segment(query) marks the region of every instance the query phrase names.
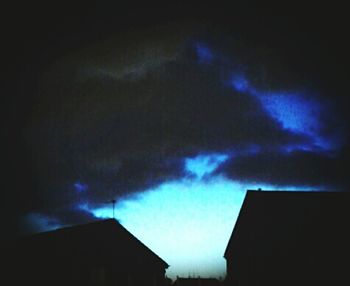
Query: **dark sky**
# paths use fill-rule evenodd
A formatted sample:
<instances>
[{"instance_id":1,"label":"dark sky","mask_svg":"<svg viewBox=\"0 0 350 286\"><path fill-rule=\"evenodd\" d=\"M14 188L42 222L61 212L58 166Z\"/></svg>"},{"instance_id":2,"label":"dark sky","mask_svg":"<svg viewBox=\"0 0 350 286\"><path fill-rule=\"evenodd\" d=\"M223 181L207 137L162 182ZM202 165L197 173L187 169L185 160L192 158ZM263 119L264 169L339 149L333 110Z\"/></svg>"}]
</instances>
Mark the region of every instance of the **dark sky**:
<instances>
[{"instance_id":1,"label":"dark sky","mask_svg":"<svg viewBox=\"0 0 350 286\"><path fill-rule=\"evenodd\" d=\"M97 202L105 201L112 196L120 197L139 192L165 181L186 176L182 165L183 159L203 153L231 153L236 159L227 161L216 171L236 180L295 186L312 185L345 190L349 179L345 169L349 156L347 96L348 92L348 22L345 8L340 6L314 5L301 5L291 2L278 6L264 4L256 5L222 4L179 1L159 4L128 2L124 4L66 4L55 0L49 4L10 4L4 10L6 15L3 20L2 47L4 80L2 95L2 166L2 189L1 210L6 232L9 236L18 234L17 223L21 216L34 211L41 212L58 217L62 223L75 223L91 219L91 214L69 210L78 199L72 192L78 188L76 184L86 184L92 192L90 199ZM308 116L301 121L302 125L311 124L305 134L283 127L268 111L269 106L274 110L277 103L268 99L273 90L301 91L306 96L306 107L315 111L302 111ZM249 89L234 90L225 83L229 78L242 75L249 80ZM334 147L323 150L314 147L315 136L329 141ZM248 148L260 148L261 152L244 152ZM292 145L292 152L284 152L287 145ZM266 109L261 108L264 100L268 101ZM67 206L63 214L59 210L63 206Z\"/></svg>"}]
</instances>

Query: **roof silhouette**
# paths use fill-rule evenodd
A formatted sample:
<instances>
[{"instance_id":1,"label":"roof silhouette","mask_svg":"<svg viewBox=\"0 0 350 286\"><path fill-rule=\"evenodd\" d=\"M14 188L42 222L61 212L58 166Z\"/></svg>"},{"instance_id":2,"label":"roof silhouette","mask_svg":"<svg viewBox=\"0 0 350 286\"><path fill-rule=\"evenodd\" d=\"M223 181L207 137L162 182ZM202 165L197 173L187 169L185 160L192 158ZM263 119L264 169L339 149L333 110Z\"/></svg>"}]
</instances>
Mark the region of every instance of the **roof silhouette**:
<instances>
[{"instance_id":1,"label":"roof silhouette","mask_svg":"<svg viewBox=\"0 0 350 286\"><path fill-rule=\"evenodd\" d=\"M81 257L97 259L112 260L118 258L126 263L129 261L140 261L146 259L150 262L159 264L166 268L170 266L166 262L146 246L126 229L115 219L105 219L86 224L67 227L23 237L13 245L17 251L29 251L34 248L36 252L39 250L44 253L47 252L57 256L72 256L76 255Z\"/></svg>"},{"instance_id":2,"label":"roof silhouette","mask_svg":"<svg viewBox=\"0 0 350 286\"><path fill-rule=\"evenodd\" d=\"M173 285L178 286L215 286L220 285L220 281L219 280L215 278L211 278L193 277L194 278L190 277L188 278L178 277L174 283Z\"/></svg>"},{"instance_id":3,"label":"roof silhouette","mask_svg":"<svg viewBox=\"0 0 350 286\"><path fill-rule=\"evenodd\" d=\"M129 232L116 219L107 219L86 224L67 227L23 237L5 246L1 254L1 260L3 267L1 273L4 281L10 281L10 285L36 285L40 286L49 285L57 286L64 285L70 286L89 285L133 285L151 285L155 284L162 285L165 277L165 270L169 265Z\"/></svg>"},{"instance_id":4,"label":"roof silhouette","mask_svg":"<svg viewBox=\"0 0 350 286\"><path fill-rule=\"evenodd\" d=\"M224 255L228 263L228 274L242 281L248 281L253 276L260 281L269 281L273 286L272 279L289 279L290 283L298 281L299 285L302 275L314 283L325 283L339 281L345 277L345 261L349 260L350 248L349 222L350 218L350 193L342 192L318 192L262 191L248 191L245 198ZM255 281L251 281L245 285L253 285Z\"/></svg>"}]
</instances>

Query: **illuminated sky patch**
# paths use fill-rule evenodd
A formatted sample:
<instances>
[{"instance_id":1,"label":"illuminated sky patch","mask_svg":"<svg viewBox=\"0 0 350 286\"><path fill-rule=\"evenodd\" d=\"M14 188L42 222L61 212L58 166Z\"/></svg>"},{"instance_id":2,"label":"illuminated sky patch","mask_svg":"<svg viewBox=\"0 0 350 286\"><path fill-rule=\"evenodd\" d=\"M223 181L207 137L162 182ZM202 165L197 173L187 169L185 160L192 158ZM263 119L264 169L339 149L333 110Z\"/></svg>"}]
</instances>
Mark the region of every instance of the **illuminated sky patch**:
<instances>
[{"instance_id":1,"label":"illuminated sky patch","mask_svg":"<svg viewBox=\"0 0 350 286\"><path fill-rule=\"evenodd\" d=\"M240 209L247 189L277 189L269 185L252 185L242 184L221 176L216 176L205 181L194 179L186 179L164 183L137 196L137 197L119 201L115 208L116 217L128 230L171 265L167 272L168 277L174 278L178 275L183 276L224 277L226 269L225 261L223 255ZM112 218L112 207L91 208L88 204L80 205L82 209L92 212L97 218ZM282 190L313 190L307 187L298 188L284 186Z\"/></svg>"},{"instance_id":2,"label":"illuminated sky patch","mask_svg":"<svg viewBox=\"0 0 350 286\"><path fill-rule=\"evenodd\" d=\"M221 163L225 162L229 157L228 155L224 154L211 154L209 155L199 155L195 157L185 159L185 170L189 173L195 175L200 180L203 176L208 175L215 171Z\"/></svg>"},{"instance_id":3,"label":"illuminated sky patch","mask_svg":"<svg viewBox=\"0 0 350 286\"><path fill-rule=\"evenodd\" d=\"M216 177L205 183L197 180L183 180L166 183L144 193L137 198L119 202L116 206L116 216L125 227L171 265L167 273L172 279L179 275L185 276L194 275L224 277L225 273L225 263L223 254L245 194L245 188L238 184L221 177ZM112 216L111 208L104 207L91 210L96 217L107 218ZM83 208L88 209L87 204Z\"/></svg>"}]
</instances>

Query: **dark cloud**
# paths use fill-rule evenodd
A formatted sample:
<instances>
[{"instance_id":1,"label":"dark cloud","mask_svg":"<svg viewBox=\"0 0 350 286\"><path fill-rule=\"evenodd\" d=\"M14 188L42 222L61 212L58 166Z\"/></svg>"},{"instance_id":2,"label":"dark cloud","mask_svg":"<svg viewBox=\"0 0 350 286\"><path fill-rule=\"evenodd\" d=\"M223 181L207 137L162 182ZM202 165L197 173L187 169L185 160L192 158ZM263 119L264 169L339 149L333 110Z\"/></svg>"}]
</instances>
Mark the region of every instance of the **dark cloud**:
<instances>
[{"instance_id":1,"label":"dark cloud","mask_svg":"<svg viewBox=\"0 0 350 286\"><path fill-rule=\"evenodd\" d=\"M89 200L97 203L113 197L120 197L144 190L165 181L178 178L183 175L183 158L204 152L227 152L253 144L268 148L274 148L288 144L301 144L307 142L308 138L282 130L280 125L267 115L257 100L244 94L233 91L224 81L230 70L222 67L219 60L204 64L199 60L193 45L196 39L184 40L176 56L169 56L156 66L144 64L136 64L142 71L132 78L125 76L123 70L129 70L129 66L108 66L108 74L100 74L106 67L102 65L92 67L100 73L74 74L71 63L64 70L64 64L52 69L45 77L38 102L31 121L27 124L27 141L33 153L33 168L42 197L47 204L67 205L77 200L72 185L78 180L89 186Z\"/></svg>"},{"instance_id":2,"label":"dark cloud","mask_svg":"<svg viewBox=\"0 0 350 286\"><path fill-rule=\"evenodd\" d=\"M349 159L349 154L343 152L336 157L321 153L306 151L300 151L286 152L276 150L271 152L263 152L258 154L254 154L242 156L238 156L219 168L216 172L223 172L232 179L241 181L284 186L311 186L328 188L330 190L347 190L347 186L349 181L346 169L347 163Z\"/></svg>"},{"instance_id":3,"label":"dark cloud","mask_svg":"<svg viewBox=\"0 0 350 286\"><path fill-rule=\"evenodd\" d=\"M327 39L342 39L329 32L333 26L323 24L317 29L306 20L307 13L298 21L294 21L294 14L285 17L253 12L247 19L241 16L242 10L208 9L198 18L192 17L195 5L186 10L174 5L168 19L165 15L154 17L142 12L129 13L121 6L113 17L107 9L88 9L84 13L73 7L64 24L49 14L45 14L46 25L29 21L27 26L16 24L17 38L13 37L9 68L6 94L14 94L6 102L5 120L10 123L3 131L6 136L4 155L7 170L5 176L11 191L6 198L11 201L20 198L18 216L33 211L53 214L52 208L65 223L78 221L87 215L73 210L77 202L88 200L100 204L113 197L120 198L139 192L168 180L183 176L183 159L200 153L227 152L244 149L248 146L259 146L263 152L254 155L233 157L221 171L235 179L287 184L320 184L339 185L345 178L344 171L339 166L345 164L348 157L342 154L331 157L323 153L299 152L284 153L280 151L283 146L312 144L309 137L289 132L267 114L257 99L235 91L226 84L233 68L249 76L256 86L263 89L315 88L330 107L322 112L322 134L327 137L343 137L342 142L346 147L347 113L344 106L345 90L343 66L337 47L343 45L330 44ZM198 40L216 54L208 62L199 60L194 46ZM78 181L88 185L88 190L82 194L77 194L73 184ZM94 16L110 15L99 24ZM219 15L217 21L207 15ZM179 21L177 11L184 17Z\"/></svg>"}]
</instances>

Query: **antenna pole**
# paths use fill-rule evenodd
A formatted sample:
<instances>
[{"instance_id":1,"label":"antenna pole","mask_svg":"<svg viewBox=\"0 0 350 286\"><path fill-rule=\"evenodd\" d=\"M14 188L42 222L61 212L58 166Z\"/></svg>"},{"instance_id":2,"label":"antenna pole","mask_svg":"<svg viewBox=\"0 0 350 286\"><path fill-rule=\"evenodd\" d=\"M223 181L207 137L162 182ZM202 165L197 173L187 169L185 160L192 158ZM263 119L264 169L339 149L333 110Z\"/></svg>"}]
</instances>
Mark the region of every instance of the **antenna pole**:
<instances>
[{"instance_id":1,"label":"antenna pole","mask_svg":"<svg viewBox=\"0 0 350 286\"><path fill-rule=\"evenodd\" d=\"M112 202L113 216L113 220L115 217L115 206L116 200L114 199L110 202Z\"/></svg>"},{"instance_id":2,"label":"antenna pole","mask_svg":"<svg viewBox=\"0 0 350 286\"><path fill-rule=\"evenodd\" d=\"M115 204L115 200L113 200L115 199L111 200L113 213L113 219L114 217L114 212Z\"/></svg>"}]
</instances>

